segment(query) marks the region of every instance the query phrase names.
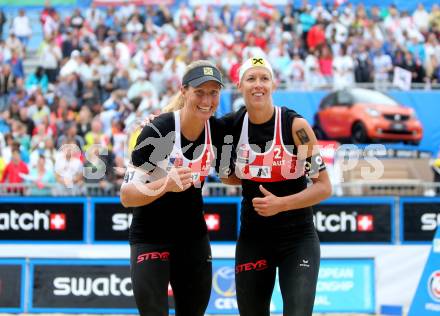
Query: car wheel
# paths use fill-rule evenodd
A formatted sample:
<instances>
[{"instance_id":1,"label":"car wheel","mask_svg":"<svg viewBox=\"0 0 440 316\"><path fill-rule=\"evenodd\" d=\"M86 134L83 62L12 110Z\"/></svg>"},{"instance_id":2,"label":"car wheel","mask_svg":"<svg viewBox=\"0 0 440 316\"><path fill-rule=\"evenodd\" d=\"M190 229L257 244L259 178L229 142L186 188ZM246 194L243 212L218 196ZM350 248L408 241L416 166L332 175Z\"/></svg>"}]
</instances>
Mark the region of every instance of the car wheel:
<instances>
[{"instance_id":1,"label":"car wheel","mask_svg":"<svg viewBox=\"0 0 440 316\"><path fill-rule=\"evenodd\" d=\"M358 122L354 124L352 128L352 135L351 139L353 143L367 143L369 140L365 126L362 122Z\"/></svg>"}]
</instances>

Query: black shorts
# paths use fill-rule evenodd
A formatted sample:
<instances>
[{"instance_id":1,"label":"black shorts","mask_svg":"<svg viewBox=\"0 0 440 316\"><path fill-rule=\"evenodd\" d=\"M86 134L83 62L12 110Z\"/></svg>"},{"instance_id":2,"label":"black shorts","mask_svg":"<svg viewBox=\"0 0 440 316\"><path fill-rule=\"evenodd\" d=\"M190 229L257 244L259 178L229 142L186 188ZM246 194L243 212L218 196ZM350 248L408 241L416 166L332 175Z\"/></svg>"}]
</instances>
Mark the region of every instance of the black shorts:
<instances>
[{"instance_id":1,"label":"black shorts","mask_svg":"<svg viewBox=\"0 0 440 316\"><path fill-rule=\"evenodd\" d=\"M293 233L289 236L283 236L283 238L254 238L240 235L236 250L236 277L237 299L240 316L270 316L270 302L275 283L277 267L279 272L279 280L283 301L283 316L308 316L312 315L320 262L320 243L313 222L302 225L292 227Z\"/></svg>"},{"instance_id":2,"label":"black shorts","mask_svg":"<svg viewBox=\"0 0 440 316\"><path fill-rule=\"evenodd\" d=\"M212 260L209 239L207 235L201 239L173 244L137 244L131 245L131 275L135 300L141 316L164 316L169 315L168 300L168 286L170 282L173 292L176 316L203 316L210 298L212 277Z\"/></svg>"}]
</instances>

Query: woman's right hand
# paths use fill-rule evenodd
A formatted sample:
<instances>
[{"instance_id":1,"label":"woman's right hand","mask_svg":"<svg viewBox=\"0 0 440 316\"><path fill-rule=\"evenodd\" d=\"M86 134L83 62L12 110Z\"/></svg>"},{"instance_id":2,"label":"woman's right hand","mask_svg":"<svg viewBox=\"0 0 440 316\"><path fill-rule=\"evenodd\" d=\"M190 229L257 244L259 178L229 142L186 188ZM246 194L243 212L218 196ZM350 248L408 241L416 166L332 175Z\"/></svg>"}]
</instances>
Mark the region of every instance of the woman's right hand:
<instances>
[{"instance_id":1,"label":"woman's right hand","mask_svg":"<svg viewBox=\"0 0 440 316\"><path fill-rule=\"evenodd\" d=\"M192 172L190 168L186 167L177 167L171 169L167 177L166 188L167 192L181 192L186 190L191 187L192 183Z\"/></svg>"}]
</instances>

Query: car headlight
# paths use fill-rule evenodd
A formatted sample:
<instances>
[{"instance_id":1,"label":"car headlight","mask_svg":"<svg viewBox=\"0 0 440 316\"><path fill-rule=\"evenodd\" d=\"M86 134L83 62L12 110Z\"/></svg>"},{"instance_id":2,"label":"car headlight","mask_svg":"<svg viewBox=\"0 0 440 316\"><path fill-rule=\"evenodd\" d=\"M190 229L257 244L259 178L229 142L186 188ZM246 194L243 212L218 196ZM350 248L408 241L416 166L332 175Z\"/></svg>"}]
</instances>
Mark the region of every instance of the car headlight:
<instances>
[{"instance_id":1,"label":"car headlight","mask_svg":"<svg viewBox=\"0 0 440 316\"><path fill-rule=\"evenodd\" d=\"M374 117L378 117L382 114L380 112L374 109L370 108L366 108L365 111L369 116Z\"/></svg>"}]
</instances>

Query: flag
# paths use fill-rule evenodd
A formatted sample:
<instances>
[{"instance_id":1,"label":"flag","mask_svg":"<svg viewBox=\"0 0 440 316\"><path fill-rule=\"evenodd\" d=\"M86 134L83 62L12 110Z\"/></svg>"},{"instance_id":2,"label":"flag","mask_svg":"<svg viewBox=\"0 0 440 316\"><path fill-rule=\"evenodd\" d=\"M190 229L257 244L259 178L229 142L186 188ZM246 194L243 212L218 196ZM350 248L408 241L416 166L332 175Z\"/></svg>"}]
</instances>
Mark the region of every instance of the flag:
<instances>
[{"instance_id":1,"label":"flag","mask_svg":"<svg viewBox=\"0 0 440 316\"><path fill-rule=\"evenodd\" d=\"M335 7L338 7L347 2L347 0L334 0L334 3Z\"/></svg>"},{"instance_id":2,"label":"flag","mask_svg":"<svg viewBox=\"0 0 440 316\"><path fill-rule=\"evenodd\" d=\"M258 4L259 6L257 11L259 15L265 19L272 19L276 12L276 9L274 5L270 3L263 0L259 0Z\"/></svg>"},{"instance_id":3,"label":"flag","mask_svg":"<svg viewBox=\"0 0 440 316\"><path fill-rule=\"evenodd\" d=\"M406 91L411 89L412 76L411 72L405 69L398 67L394 67L393 86L394 86L401 89L402 90Z\"/></svg>"}]
</instances>

